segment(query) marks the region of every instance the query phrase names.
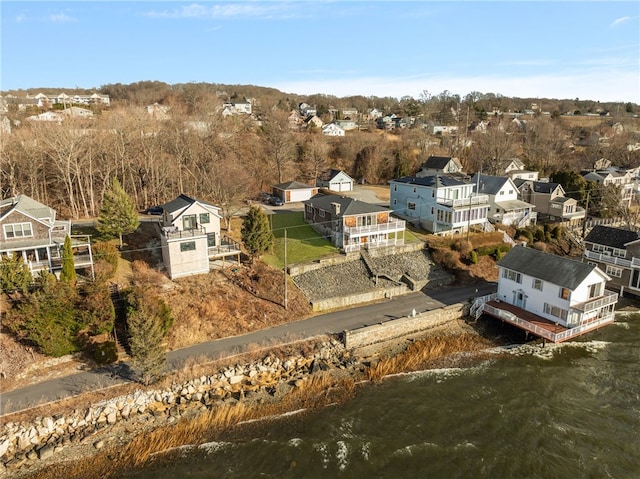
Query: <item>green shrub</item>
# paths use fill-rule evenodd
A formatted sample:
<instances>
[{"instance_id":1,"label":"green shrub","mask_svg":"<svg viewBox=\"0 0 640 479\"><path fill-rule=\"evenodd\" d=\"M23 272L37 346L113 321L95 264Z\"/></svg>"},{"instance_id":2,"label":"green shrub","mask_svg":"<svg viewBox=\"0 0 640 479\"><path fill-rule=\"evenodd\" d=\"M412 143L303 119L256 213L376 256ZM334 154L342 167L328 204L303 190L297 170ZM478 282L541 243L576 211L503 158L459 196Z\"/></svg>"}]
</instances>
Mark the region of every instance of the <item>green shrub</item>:
<instances>
[{"instance_id":1,"label":"green shrub","mask_svg":"<svg viewBox=\"0 0 640 479\"><path fill-rule=\"evenodd\" d=\"M27 263L25 262L15 254L11 256L3 255L0 259L0 290L7 291L20 290L18 291L26 292L33 279Z\"/></svg>"},{"instance_id":2,"label":"green shrub","mask_svg":"<svg viewBox=\"0 0 640 479\"><path fill-rule=\"evenodd\" d=\"M107 341L102 343L98 344L94 352L94 359L99 365L111 364L117 361L118 357L117 349L115 341Z\"/></svg>"},{"instance_id":3,"label":"green shrub","mask_svg":"<svg viewBox=\"0 0 640 479\"><path fill-rule=\"evenodd\" d=\"M114 276L118 266L119 256L119 251L114 243L106 242L99 242L93 245L92 244L92 249L95 266L94 265L97 279L104 280L112 278Z\"/></svg>"},{"instance_id":4,"label":"green shrub","mask_svg":"<svg viewBox=\"0 0 640 479\"><path fill-rule=\"evenodd\" d=\"M554 227L551 233L552 233L552 236L556 239L562 239L564 236L564 229L560 226L558 225Z\"/></svg>"},{"instance_id":5,"label":"green shrub","mask_svg":"<svg viewBox=\"0 0 640 479\"><path fill-rule=\"evenodd\" d=\"M537 228L533 237L537 242L543 242L545 239L545 234L543 229L539 228Z\"/></svg>"},{"instance_id":6,"label":"green shrub","mask_svg":"<svg viewBox=\"0 0 640 479\"><path fill-rule=\"evenodd\" d=\"M478 253L474 250L472 250L470 254L470 262L473 264L478 264Z\"/></svg>"},{"instance_id":7,"label":"green shrub","mask_svg":"<svg viewBox=\"0 0 640 479\"><path fill-rule=\"evenodd\" d=\"M550 243L552 240L552 236L550 231L547 231L545 234L545 242Z\"/></svg>"}]
</instances>

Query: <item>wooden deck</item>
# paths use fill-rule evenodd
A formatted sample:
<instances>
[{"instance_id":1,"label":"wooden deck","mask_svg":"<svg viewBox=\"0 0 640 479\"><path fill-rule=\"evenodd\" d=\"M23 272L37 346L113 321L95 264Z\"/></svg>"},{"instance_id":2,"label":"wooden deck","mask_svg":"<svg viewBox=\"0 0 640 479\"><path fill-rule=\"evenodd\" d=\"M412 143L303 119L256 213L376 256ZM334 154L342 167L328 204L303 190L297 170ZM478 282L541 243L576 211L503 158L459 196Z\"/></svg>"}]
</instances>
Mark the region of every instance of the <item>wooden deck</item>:
<instances>
[{"instance_id":1,"label":"wooden deck","mask_svg":"<svg viewBox=\"0 0 640 479\"><path fill-rule=\"evenodd\" d=\"M574 328L567 328L561 325L548 320L525 310L504 302L492 300L483 304L482 308L482 312L498 319L502 320L551 342L558 343L569 340L613 322L615 317L613 313L606 315L597 317L592 320L585 322Z\"/></svg>"}]
</instances>

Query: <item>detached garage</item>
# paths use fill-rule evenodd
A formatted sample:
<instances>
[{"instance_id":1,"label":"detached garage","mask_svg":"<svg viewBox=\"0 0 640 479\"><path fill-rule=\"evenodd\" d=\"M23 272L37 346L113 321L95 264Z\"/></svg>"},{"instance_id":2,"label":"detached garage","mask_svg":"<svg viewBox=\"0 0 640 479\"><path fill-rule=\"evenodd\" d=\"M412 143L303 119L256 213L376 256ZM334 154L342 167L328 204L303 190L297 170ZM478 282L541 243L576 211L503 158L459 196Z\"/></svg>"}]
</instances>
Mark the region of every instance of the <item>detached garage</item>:
<instances>
[{"instance_id":1,"label":"detached garage","mask_svg":"<svg viewBox=\"0 0 640 479\"><path fill-rule=\"evenodd\" d=\"M330 169L322 174L317 180L316 183L318 187L325 188L337 192L352 191L354 186L354 180L343 171L336 169Z\"/></svg>"},{"instance_id":2,"label":"detached garage","mask_svg":"<svg viewBox=\"0 0 640 479\"><path fill-rule=\"evenodd\" d=\"M281 198L286 203L306 201L318 193L318 187L312 186L295 181L272 185L272 195Z\"/></svg>"}]
</instances>

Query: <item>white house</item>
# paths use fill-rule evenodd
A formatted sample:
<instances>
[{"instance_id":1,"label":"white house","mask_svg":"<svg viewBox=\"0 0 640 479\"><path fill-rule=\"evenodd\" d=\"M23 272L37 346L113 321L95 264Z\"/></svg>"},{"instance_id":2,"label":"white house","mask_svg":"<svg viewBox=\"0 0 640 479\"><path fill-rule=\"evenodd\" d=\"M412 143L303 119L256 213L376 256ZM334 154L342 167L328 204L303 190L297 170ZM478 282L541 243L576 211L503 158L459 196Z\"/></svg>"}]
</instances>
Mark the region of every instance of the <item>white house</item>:
<instances>
[{"instance_id":1,"label":"white house","mask_svg":"<svg viewBox=\"0 0 640 479\"><path fill-rule=\"evenodd\" d=\"M390 180L390 206L396 215L414 223L435 234L452 234L464 232L474 227L484 230L492 229L487 220L489 205L488 195L475 193L475 184L470 182L445 175L436 175L419 178L410 176Z\"/></svg>"},{"instance_id":2,"label":"white house","mask_svg":"<svg viewBox=\"0 0 640 479\"><path fill-rule=\"evenodd\" d=\"M498 222L508 226L512 225L520 228L531 225L536 223L537 215L534 211L535 205L526 202L518 199L519 190L512 180L506 177L477 174L472 177L471 182L477 185L476 191L480 194L487 194L489 198L489 210L488 219L493 222Z\"/></svg>"},{"instance_id":3,"label":"white house","mask_svg":"<svg viewBox=\"0 0 640 479\"><path fill-rule=\"evenodd\" d=\"M333 136L340 137L345 136L345 130L336 124L334 123L330 123L323 126L322 127L322 134L328 136Z\"/></svg>"},{"instance_id":4,"label":"white house","mask_svg":"<svg viewBox=\"0 0 640 479\"><path fill-rule=\"evenodd\" d=\"M316 181L316 185L321 188L326 188L330 190L339 192L348 191L352 191L354 186L354 179L341 170L335 169L331 169L324 172Z\"/></svg>"},{"instance_id":5,"label":"white house","mask_svg":"<svg viewBox=\"0 0 640 479\"><path fill-rule=\"evenodd\" d=\"M240 247L228 239L222 240L220 230L220 223L221 217L219 208L208 203L196 200L182 194L175 199L163 205L163 214L161 224L161 240L163 261L170 278L174 279L180 277L210 272L210 259L238 256L239 261Z\"/></svg>"},{"instance_id":6,"label":"white house","mask_svg":"<svg viewBox=\"0 0 640 479\"><path fill-rule=\"evenodd\" d=\"M64 118L60 113L53 111L47 111L40 114L27 117L26 120L31 121L40 121L53 122L62 123Z\"/></svg>"},{"instance_id":7,"label":"white house","mask_svg":"<svg viewBox=\"0 0 640 479\"><path fill-rule=\"evenodd\" d=\"M499 276L497 293L476 299L471 309L476 317L484 313L502 320L552 342L562 342L614 322L614 308L618 298L618 294L605 289L605 283L610 279L604 272L594 265L520 246L514 246L507 255L498 262Z\"/></svg>"}]
</instances>

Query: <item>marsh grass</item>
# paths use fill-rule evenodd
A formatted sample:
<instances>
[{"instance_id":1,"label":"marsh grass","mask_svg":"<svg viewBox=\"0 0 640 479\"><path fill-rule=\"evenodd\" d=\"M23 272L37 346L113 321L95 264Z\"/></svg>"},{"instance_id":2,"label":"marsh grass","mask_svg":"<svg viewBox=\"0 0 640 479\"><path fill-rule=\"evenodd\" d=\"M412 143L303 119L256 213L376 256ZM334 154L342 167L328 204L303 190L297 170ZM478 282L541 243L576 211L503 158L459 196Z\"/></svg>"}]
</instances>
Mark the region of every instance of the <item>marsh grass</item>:
<instances>
[{"instance_id":1,"label":"marsh grass","mask_svg":"<svg viewBox=\"0 0 640 479\"><path fill-rule=\"evenodd\" d=\"M460 353L478 351L486 348L490 345L489 341L475 334L466 332L459 334L449 334L430 337L411 343L405 350L395 355L383 358L366 370L366 376L371 381L377 381L386 376L400 372L410 372L425 369L431 362Z\"/></svg>"}]
</instances>

